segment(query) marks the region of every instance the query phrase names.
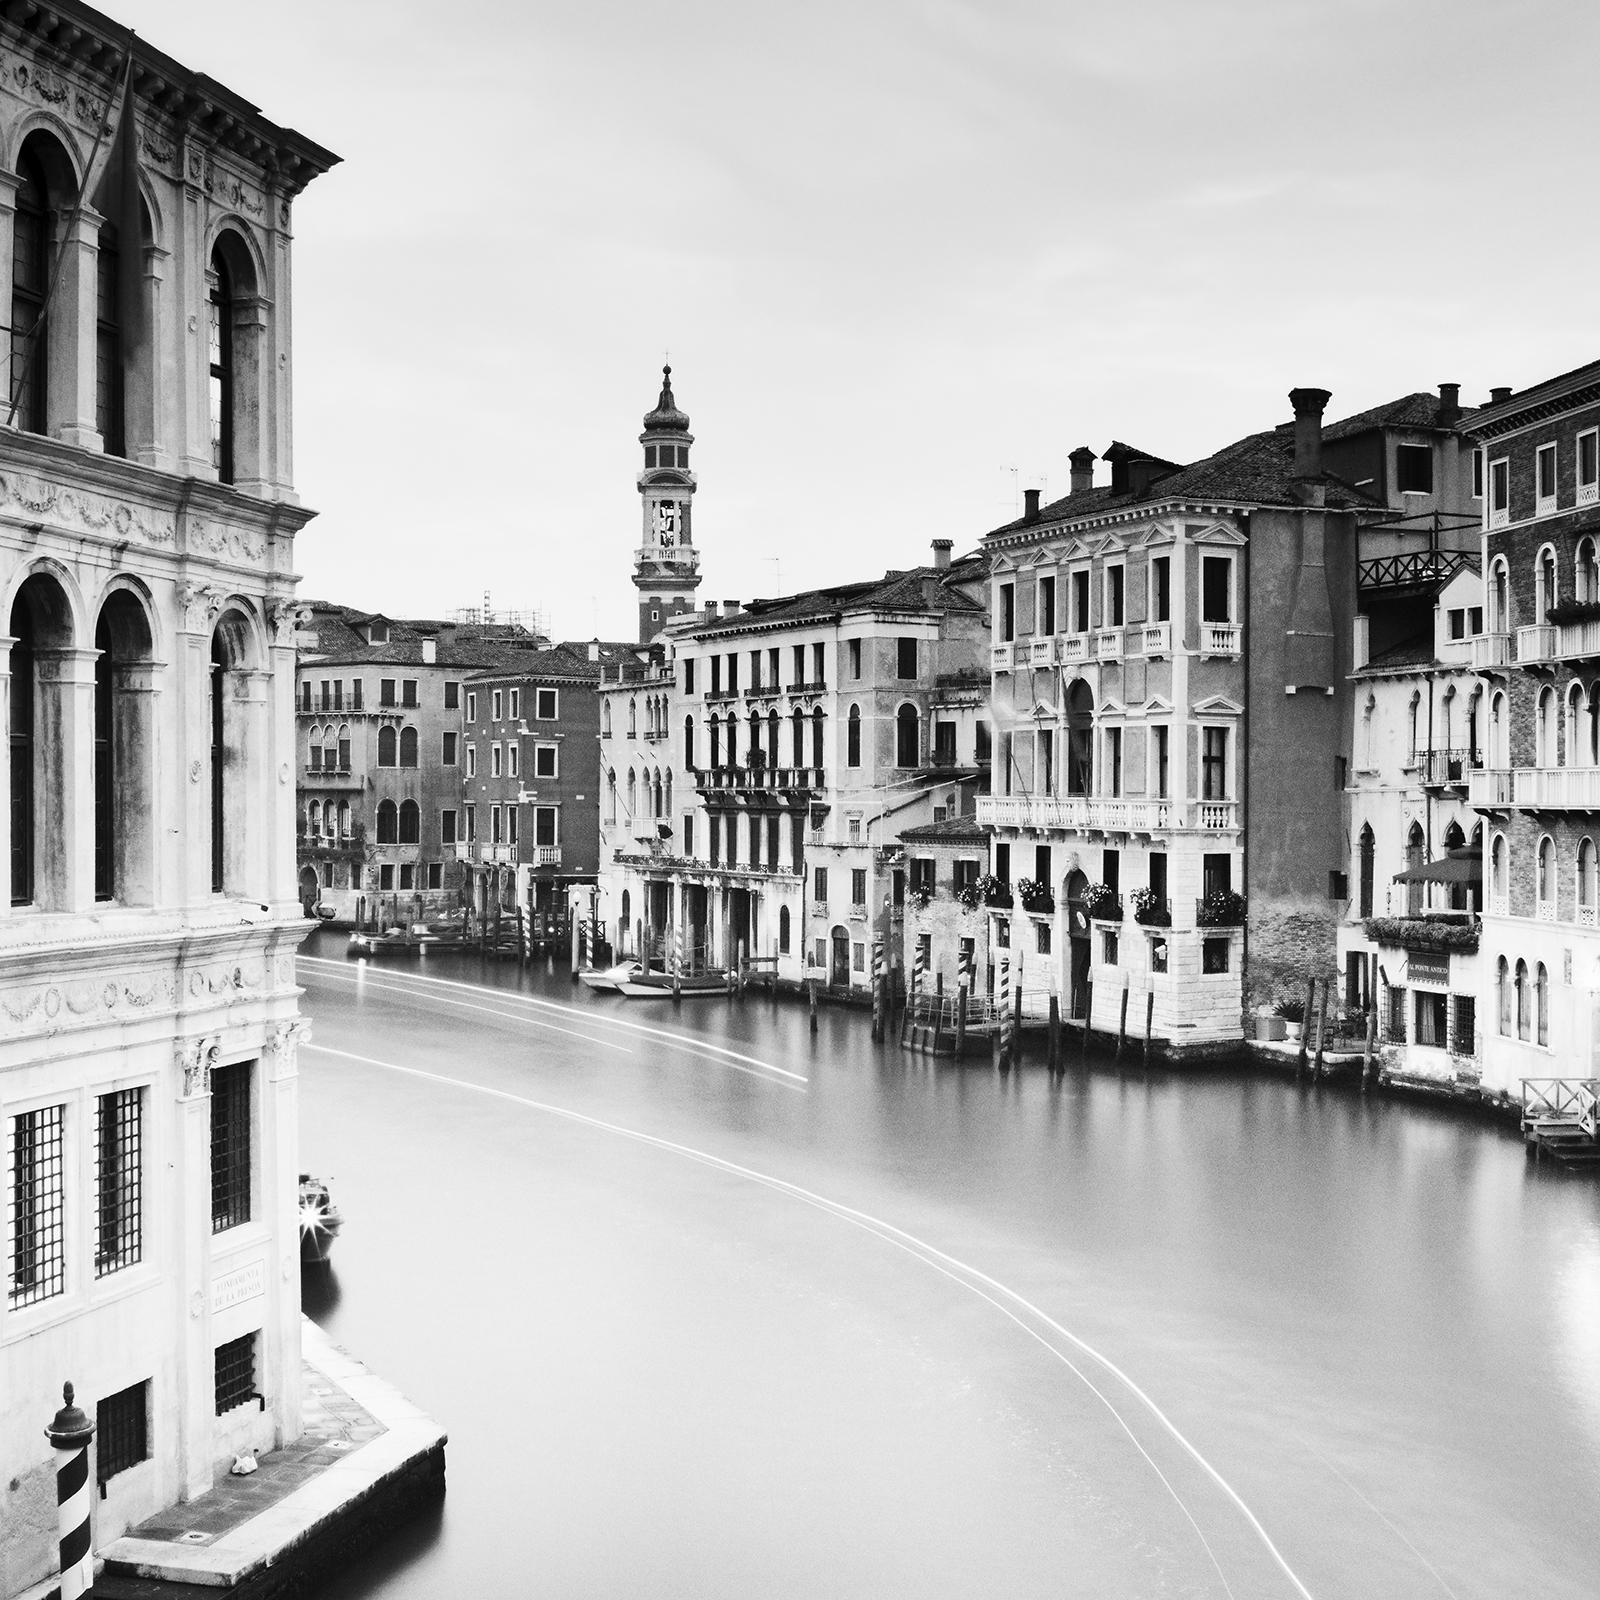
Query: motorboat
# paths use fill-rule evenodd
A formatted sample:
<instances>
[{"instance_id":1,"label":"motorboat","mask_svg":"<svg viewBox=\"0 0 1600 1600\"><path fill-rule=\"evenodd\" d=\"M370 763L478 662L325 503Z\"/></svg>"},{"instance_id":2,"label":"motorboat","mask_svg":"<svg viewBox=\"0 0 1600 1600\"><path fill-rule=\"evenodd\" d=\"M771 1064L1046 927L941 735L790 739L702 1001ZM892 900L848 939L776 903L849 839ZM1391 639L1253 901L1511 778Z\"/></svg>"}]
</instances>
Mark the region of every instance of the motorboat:
<instances>
[{"instance_id":1,"label":"motorboat","mask_svg":"<svg viewBox=\"0 0 1600 1600\"><path fill-rule=\"evenodd\" d=\"M324 1182L310 1174L300 1173L299 1178L299 1207L300 1251L302 1264L326 1263L333 1243L343 1226L342 1214L335 1205Z\"/></svg>"},{"instance_id":2,"label":"motorboat","mask_svg":"<svg viewBox=\"0 0 1600 1600\"><path fill-rule=\"evenodd\" d=\"M603 969L595 969L579 972L580 981L593 991L617 991L626 982L634 980L643 973L643 965L637 960L629 959Z\"/></svg>"},{"instance_id":3,"label":"motorboat","mask_svg":"<svg viewBox=\"0 0 1600 1600\"><path fill-rule=\"evenodd\" d=\"M704 973L677 978L676 984L672 974L652 971L621 983L617 987L625 997L635 999L697 998L728 994L728 979L726 974Z\"/></svg>"}]
</instances>

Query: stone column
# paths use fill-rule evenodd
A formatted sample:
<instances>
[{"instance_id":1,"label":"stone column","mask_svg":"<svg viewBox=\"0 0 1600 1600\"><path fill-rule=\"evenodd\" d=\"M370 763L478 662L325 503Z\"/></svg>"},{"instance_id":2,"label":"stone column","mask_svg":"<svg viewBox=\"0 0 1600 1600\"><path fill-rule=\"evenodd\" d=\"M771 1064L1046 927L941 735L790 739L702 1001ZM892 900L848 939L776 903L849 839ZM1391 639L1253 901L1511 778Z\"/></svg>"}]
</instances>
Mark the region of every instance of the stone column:
<instances>
[{"instance_id":1,"label":"stone column","mask_svg":"<svg viewBox=\"0 0 1600 1600\"><path fill-rule=\"evenodd\" d=\"M123 904L152 905L157 901L158 866L167 812L166 795L158 781L160 754L157 677L166 663L140 662L116 666L113 671L114 707L113 736L118 783L113 801L116 811L114 834L117 841L117 897Z\"/></svg>"},{"instance_id":2,"label":"stone column","mask_svg":"<svg viewBox=\"0 0 1600 1600\"><path fill-rule=\"evenodd\" d=\"M48 317L47 418L51 434L67 444L94 451L103 451L103 440L96 426L97 354L97 295L99 230L104 220L86 204L75 217L64 218L56 245L61 254L58 286Z\"/></svg>"},{"instance_id":3,"label":"stone column","mask_svg":"<svg viewBox=\"0 0 1600 1600\"><path fill-rule=\"evenodd\" d=\"M169 724L175 731L175 747L167 756L177 769L182 796L170 821L178 830L178 846L160 866L169 875L160 891L163 902L192 905L206 902L211 893L210 726L210 642L223 599L221 591L190 581L177 585L178 616L177 713Z\"/></svg>"},{"instance_id":4,"label":"stone column","mask_svg":"<svg viewBox=\"0 0 1600 1600\"><path fill-rule=\"evenodd\" d=\"M276 1261L269 1257L269 1270L277 1279L268 1286L272 1312L264 1323L265 1358L280 1446L299 1437L302 1425L299 1241L298 1047L310 1036L307 1019L293 1018L272 1024L261 1061L260 1101L262 1204L276 1250Z\"/></svg>"},{"instance_id":5,"label":"stone column","mask_svg":"<svg viewBox=\"0 0 1600 1600\"><path fill-rule=\"evenodd\" d=\"M225 893L269 903L274 886L269 873L279 848L268 835L276 820L275 792L279 787L271 734L271 671L257 668L230 669L224 674L225 806L227 817L223 879ZM289 803L292 820L292 790Z\"/></svg>"},{"instance_id":6,"label":"stone column","mask_svg":"<svg viewBox=\"0 0 1600 1600\"><path fill-rule=\"evenodd\" d=\"M215 1368L211 1326L210 1275L211 1225L211 1074L221 1049L216 1038L194 1038L175 1042L176 1107L171 1152L173 1179L172 1231L179 1413L176 1432L178 1481L182 1500L193 1499L212 1488Z\"/></svg>"},{"instance_id":7,"label":"stone column","mask_svg":"<svg viewBox=\"0 0 1600 1600\"><path fill-rule=\"evenodd\" d=\"M272 495L268 474L268 442L266 436L271 417L270 393L272 365L267 337L269 303L263 296L240 296L224 314L231 317L232 340L233 438L233 484L242 492L264 498Z\"/></svg>"},{"instance_id":8,"label":"stone column","mask_svg":"<svg viewBox=\"0 0 1600 1600\"><path fill-rule=\"evenodd\" d=\"M9 916L11 911L9 872L11 837L11 809L9 800L10 762L5 765L3 780L6 788L6 804L0 804L0 862L4 862L7 875L0 898L0 916ZM10 651L16 640L11 635L0 636L0 716L3 720L0 725L9 737L10 719L11 676L9 669L11 662Z\"/></svg>"},{"instance_id":9,"label":"stone column","mask_svg":"<svg viewBox=\"0 0 1600 1600\"><path fill-rule=\"evenodd\" d=\"M170 307L164 302L163 289L170 252L153 246L145 248L143 279L147 325L143 358L128 382L125 427L128 455L139 464L170 471L174 460L172 441L181 436L176 418L169 415L170 396L176 392Z\"/></svg>"},{"instance_id":10,"label":"stone column","mask_svg":"<svg viewBox=\"0 0 1600 1600\"><path fill-rule=\"evenodd\" d=\"M94 664L100 654L97 650L65 647L35 650L37 693L35 736L36 761L35 808L35 902L43 909L69 911L88 910L94 905L94 787L83 779L93 771Z\"/></svg>"},{"instance_id":11,"label":"stone column","mask_svg":"<svg viewBox=\"0 0 1600 1600\"><path fill-rule=\"evenodd\" d=\"M268 797L263 814L269 835L263 843L267 877L262 900L275 906L294 894L299 878L294 842L296 833L296 747L294 702L296 663L296 634L305 612L290 599L272 601L268 607L270 672L266 675L268 738L265 763Z\"/></svg>"}]
</instances>

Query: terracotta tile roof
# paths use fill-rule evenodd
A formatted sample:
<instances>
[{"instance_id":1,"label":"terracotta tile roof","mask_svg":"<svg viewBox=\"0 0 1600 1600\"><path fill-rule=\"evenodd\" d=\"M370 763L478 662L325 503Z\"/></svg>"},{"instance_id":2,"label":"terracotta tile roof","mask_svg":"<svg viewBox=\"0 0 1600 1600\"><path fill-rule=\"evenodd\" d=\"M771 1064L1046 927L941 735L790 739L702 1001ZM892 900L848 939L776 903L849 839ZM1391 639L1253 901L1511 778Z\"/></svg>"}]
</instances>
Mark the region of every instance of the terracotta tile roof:
<instances>
[{"instance_id":1,"label":"terracotta tile roof","mask_svg":"<svg viewBox=\"0 0 1600 1600\"><path fill-rule=\"evenodd\" d=\"M1439 417L1442 406L1440 397L1436 392L1418 391L1325 426L1323 434L1324 441L1337 441L1378 428L1429 429L1446 432L1453 431L1460 419L1474 410L1469 406L1458 406L1450 422L1440 422Z\"/></svg>"},{"instance_id":2,"label":"terracotta tile roof","mask_svg":"<svg viewBox=\"0 0 1600 1600\"><path fill-rule=\"evenodd\" d=\"M979 580L986 569L985 558L976 552L952 562L948 568L920 567L902 571L892 570L879 579L816 589L781 598L752 600L740 613L685 626L681 632L693 637L735 631L753 625L831 617L853 609L944 612L957 611L986 615L986 605L962 592L957 584Z\"/></svg>"},{"instance_id":3,"label":"terracotta tile roof","mask_svg":"<svg viewBox=\"0 0 1600 1600\"><path fill-rule=\"evenodd\" d=\"M965 816L901 830L898 836L902 842L927 843L982 842L989 840L991 830L985 825L979 824L974 816Z\"/></svg>"}]
</instances>

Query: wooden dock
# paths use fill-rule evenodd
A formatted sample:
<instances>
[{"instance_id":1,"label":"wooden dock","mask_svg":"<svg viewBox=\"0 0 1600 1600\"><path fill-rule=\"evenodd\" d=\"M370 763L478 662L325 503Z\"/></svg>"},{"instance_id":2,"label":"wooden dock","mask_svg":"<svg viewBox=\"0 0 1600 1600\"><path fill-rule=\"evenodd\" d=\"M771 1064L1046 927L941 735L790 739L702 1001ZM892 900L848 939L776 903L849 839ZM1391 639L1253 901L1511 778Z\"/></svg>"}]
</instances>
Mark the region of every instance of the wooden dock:
<instances>
[{"instance_id":1,"label":"wooden dock","mask_svg":"<svg viewBox=\"0 0 1600 1600\"><path fill-rule=\"evenodd\" d=\"M1547 1155L1568 1166L1600 1166L1600 1079L1522 1079L1523 1098L1522 1131L1526 1145L1537 1160Z\"/></svg>"}]
</instances>

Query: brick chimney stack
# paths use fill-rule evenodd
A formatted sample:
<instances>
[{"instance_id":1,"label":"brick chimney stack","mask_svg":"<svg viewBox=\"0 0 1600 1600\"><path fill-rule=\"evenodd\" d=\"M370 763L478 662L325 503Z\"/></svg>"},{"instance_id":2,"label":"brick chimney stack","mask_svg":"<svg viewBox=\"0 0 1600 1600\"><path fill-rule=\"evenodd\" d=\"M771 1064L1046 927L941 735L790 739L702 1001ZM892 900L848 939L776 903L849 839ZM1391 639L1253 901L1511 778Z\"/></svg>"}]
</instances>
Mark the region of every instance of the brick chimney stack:
<instances>
[{"instance_id":1,"label":"brick chimney stack","mask_svg":"<svg viewBox=\"0 0 1600 1600\"><path fill-rule=\"evenodd\" d=\"M1070 493L1075 495L1088 491L1093 485L1093 465L1097 458L1096 453L1088 447L1081 446L1071 452L1069 458L1071 464Z\"/></svg>"},{"instance_id":2,"label":"brick chimney stack","mask_svg":"<svg viewBox=\"0 0 1600 1600\"><path fill-rule=\"evenodd\" d=\"M950 565L953 542L949 539L933 539L931 543L933 568L942 571L948 569Z\"/></svg>"},{"instance_id":3,"label":"brick chimney stack","mask_svg":"<svg viewBox=\"0 0 1600 1600\"><path fill-rule=\"evenodd\" d=\"M1024 521L1028 523L1038 522L1040 513L1040 496L1041 492L1039 488L1029 488L1024 490Z\"/></svg>"},{"instance_id":4,"label":"brick chimney stack","mask_svg":"<svg viewBox=\"0 0 1600 1600\"><path fill-rule=\"evenodd\" d=\"M1460 383L1439 383L1438 388L1440 403L1438 421L1441 426L1451 426L1460 418L1462 410L1459 399L1460 391Z\"/></svg>"},{"instance_id":5,"label":"brick chimney stack","mask_svg":"<svg viewBox=\"0 0 1600 1600\"><path fill-rule=\"evenodd\" d=\"M1297 388L1290 391L1288 397L1294 411L1294 476L1301 479L1314 479L1322 476L1322 422L1324 410L1331 397L1331 392L1318 388Z\"/></svg>"}]
</instances>

